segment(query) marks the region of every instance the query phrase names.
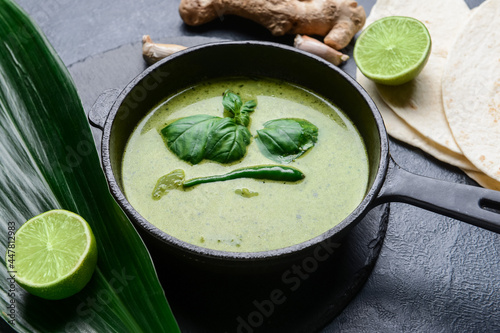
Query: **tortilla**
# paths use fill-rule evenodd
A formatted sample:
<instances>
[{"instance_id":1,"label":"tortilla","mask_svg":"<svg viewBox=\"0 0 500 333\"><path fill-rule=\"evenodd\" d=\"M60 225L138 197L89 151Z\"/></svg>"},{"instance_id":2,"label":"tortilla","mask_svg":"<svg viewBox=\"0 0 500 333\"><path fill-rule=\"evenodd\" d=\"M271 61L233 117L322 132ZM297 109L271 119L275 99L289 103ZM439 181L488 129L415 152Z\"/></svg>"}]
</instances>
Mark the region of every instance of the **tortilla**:
<instances>
[{"instance_id":1,"label":"tortilla","mask_svg":"<svg viewBox=\"0 0 500 333\"><path fill-rule=\"evenodd\" d=\"M375 83L368 79L358 70L356 74L356 79L365 89L369 93L383 117L386 128L389 135L398 140L409 144L427 153L441 161L460 168L465 174L478 183L482 187L494 190L500 191L500 182L486 175L480 171L469 161L461 154L457 154L437 145L433 142L427 139L410 127L407 123L394 113L390 107L384 102L378 94Z\"/></svg>"},{"instance_id":2,"label":"tortilla","mask_svg":"<svg viewBox=\"0 0 500 333\"><path fill-rule=\"evenodd\" d=\"M496 181L500 181L500 0L487 0L475 9L450 51L450 55L444 72L442 86L445 113L452 132L457 142L464 154L477 168Z\"/></svg>"},{"instance_id":3,"label":"tortilla","mask_svg":"<svg viewBox=\"0 0 500 333\"><path fill-rule=\"evenodd\" d=\"M494 179L489 177L483 173L478 171L473 171L463 170L470 178L477 182L480 186L490 189L500 191L500 182Z\"/></svg>"},{"instance_id":4,"label":"tortilla","mask_svg":"<svg viewBox=\"0 0 500 333\"><path fill-rule=\"evenodd\" d=\"M356 76L357 80L371 96L377 107L382 115L388 134L394 138L418 148L439 160L467 171L477 171L477 168L471 163L461 154L452 151L443 147L424 137L410 126L393 111L382 99L379 95L375 83L367 78L357 69Z\"/></svg>"},{"instance_id":5,"label":"tortilla","mask_svg":"<svg viewBox=\"0 0 500 333\"><path fill-rule=\"evenodd\" d=\"M413 17L423 22L428 29L432 39L432 50L427 64L417 78L403 85L392 87L377 85L380 96L389 107L410 126L424 137L457 154L461 154L461 150L456 143L448 125L442 102L441 87L441 77L446 63L446 59L454 37L467 19L471 11L463 0L443 0L439 2L439 8L436 8L436 2L432 0L426 0L409 2L394 0L378 0L367 19L367 25L380 18L393 15L408 16Z\"/></svg>"}]
</instances>

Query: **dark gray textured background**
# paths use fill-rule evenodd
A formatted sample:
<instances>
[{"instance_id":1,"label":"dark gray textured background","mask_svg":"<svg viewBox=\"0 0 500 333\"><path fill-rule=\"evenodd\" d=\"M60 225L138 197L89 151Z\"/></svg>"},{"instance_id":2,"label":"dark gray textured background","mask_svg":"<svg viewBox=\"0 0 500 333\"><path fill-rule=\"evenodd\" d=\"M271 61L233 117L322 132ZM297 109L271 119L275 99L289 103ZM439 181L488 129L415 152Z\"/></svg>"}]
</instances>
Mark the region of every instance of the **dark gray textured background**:
<instances>
[{"instance_id":1,"label":"dark gray textured background","mask_svg":"<svg viewBox=\"0 0 500 333\"><path fill-rule=\"evenodd\" d=\"M363 289L344 311L321 332L500 332L500 236L460 222L404 204L391 204L391 213L385 241L375 268ZM183 25L177 11L179 0L123 0L119 1L87 0L17 0L19 4L35 19L70 70L73 65L90 57L97 57L104 52L140 41L143 34L150 34L154 40L166 41L180 37L193 36L234 40L254 39L275 41L287 44L292 44L292 37L274 38L264 29L248 21L228 17L199 28L191 28ZM391 139L391 152L395 160L403 167L412 172L453 182L475 184L458 169L446 165L418 150ZM107 84L94 82L92 77L75 77L84 106L87 110L95 99L81 82L85 82L89 86ZM112 84L122 74L110 68L110 88L118 88ZM355 65L350 59L342 68L353 76ZM374 1L360 0L368 12ZM482 1L466 1L472 9ZM437 0L435 10L447 10L439 7ZM352 52L352 44L346 50Z\"/></svg>"}]
</instances>

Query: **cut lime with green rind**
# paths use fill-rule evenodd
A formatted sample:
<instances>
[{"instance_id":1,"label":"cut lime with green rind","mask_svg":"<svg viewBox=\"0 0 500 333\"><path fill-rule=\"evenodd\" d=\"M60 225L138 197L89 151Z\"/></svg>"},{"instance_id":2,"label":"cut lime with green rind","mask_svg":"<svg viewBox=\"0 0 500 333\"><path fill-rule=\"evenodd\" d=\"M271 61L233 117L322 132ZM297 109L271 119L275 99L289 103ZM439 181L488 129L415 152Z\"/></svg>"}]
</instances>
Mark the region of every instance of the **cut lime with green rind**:
<instances>
[{"instance_id":1,"label":"cut lime with green rind","mask_svg":"<svg viewBox=\"0 0 500 333\"><path fill-rule=\"evenodd\" d=\"M355 44L353 55L356 64L361 72L368 78L375 82L387 85L401 85L415 78L422 71L428 60L431 50L431 37L425 25L420 21L411 17L397 16L389 16L384 18L377 20L368 26L360 35Z\"/></svg>"},{"instance_id":2,"label":"cut lime with green rind","mask_svg":"<svg viewBox=\"0 0 500 333\"><path fill-rule=\"evenodd\" d=\"M9 261L14 265L15 279L18 284L31 294L47 299L54 300L66 298L75 294L85 287L90 280L95 269L97 261L97 251L96 240L88 223L80 216L72 212L58 209L49 211L34 217L23 224L15 234L14 257Z\"/></svg>"}]
</instances>

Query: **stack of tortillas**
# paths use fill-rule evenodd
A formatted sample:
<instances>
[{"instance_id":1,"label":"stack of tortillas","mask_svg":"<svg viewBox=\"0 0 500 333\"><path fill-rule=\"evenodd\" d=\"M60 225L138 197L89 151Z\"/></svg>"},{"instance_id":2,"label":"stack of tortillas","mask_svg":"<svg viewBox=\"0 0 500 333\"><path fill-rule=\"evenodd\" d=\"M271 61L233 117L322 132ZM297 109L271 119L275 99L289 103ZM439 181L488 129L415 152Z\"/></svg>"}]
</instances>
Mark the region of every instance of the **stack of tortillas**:
<instances>
[{"instance_id":1,"label":"stack of tortillas","mask_svg":"<svg viewBox=\"0 0 500 333\"><path fill-rule=\"evenodd\" d=\"M400 86L385 86L373 83L357 71L357 80L373 98L383 117L388 133L395 138L419 148L440 160L460 168L483 187L500 190L500 0L487 0L471 11L463 0L422 0L418 1L378 0L367 19L366 26L380 18L393 15L414 17L424 23L429 31L432 41L432 50L427 64L422 72L413 80Z\"/></svg>"}]
</instances>

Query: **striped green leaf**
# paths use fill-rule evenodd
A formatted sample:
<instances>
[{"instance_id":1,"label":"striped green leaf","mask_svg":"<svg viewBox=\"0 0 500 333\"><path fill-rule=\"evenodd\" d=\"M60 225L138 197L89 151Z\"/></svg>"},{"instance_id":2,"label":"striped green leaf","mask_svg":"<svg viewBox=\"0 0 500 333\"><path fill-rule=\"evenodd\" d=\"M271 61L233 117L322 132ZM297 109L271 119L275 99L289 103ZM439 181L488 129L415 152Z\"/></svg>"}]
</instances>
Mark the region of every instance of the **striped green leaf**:
<instances>
[{"instance_id":1,"label":"striped green leaf","mask_svg":"<svg viewBox=\"0 0 500 333\"><path fill-rule=\"evenodd\" d=\"M148 252L133 226L110 195L86 117L74 85L65 67L42 33L20 8L10 0L0 0L0 224L1 258L0 273L1 315L16 331L24 332L180 332L157 276ZM62 208L78 213L89 222L96 237L99 253L98 266L90 282L80 293L62 301L48 301L26 293L9 278L13 273L6 268L4 257L8 246L15 251L15 241L9 238L9 231L17 230L23 222L40 213L54 208Z\"/></svg>"}]
</instances>

